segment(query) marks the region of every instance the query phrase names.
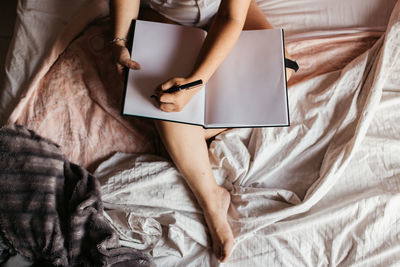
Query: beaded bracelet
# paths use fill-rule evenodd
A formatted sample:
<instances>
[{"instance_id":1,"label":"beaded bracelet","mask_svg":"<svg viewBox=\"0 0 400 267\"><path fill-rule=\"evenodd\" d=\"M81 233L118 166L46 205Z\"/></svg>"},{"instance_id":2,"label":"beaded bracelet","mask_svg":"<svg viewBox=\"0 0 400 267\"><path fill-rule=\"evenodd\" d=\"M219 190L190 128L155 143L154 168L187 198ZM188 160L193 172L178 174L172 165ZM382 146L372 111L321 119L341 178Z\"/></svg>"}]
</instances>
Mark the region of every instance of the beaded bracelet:
<instances>
[{"instance_id":1,"label":"beaded bracelet","mask_svg":"<svg viewBox=\"0 0 400 267\"><path fill-rule=\"evenodd\" d=\"M116 37L115 39L114 37L114 39L110 41L110 43L114 43L118 41L128 42L126 41L129 41L125 38Z\"/></svg>"}]
</instances>

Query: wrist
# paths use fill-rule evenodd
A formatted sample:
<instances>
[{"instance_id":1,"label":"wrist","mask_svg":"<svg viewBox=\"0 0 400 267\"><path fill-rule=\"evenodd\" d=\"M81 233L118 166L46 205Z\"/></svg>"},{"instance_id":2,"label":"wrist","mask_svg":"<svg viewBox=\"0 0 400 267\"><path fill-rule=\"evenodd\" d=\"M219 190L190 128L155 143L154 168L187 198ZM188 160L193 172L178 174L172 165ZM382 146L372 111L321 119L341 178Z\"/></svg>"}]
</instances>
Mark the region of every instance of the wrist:
<instances>
[{"instance_id":1,"label":"wrist","mask_svg":"<svg viewBox=\"0 0 400 267\"><path fill-rule=\"evenodd\" d=\"M210 78L205 75L201 73L195 73L197 72L193 73L184 79L186 79L186 81L191 82L199 80L201 80L204 86L208 81L209 79Z\"/></svg>"},{"instance_id":2,"label":"wrist","mask_svg":"<svg viewBox=\"0 0 400 267\"><path fill-rule=\"evenodd\" d=\"M110 41L110 43L115 44L121 46L126 46L127 40L126 38L116 37L114 39Z\"/></svg>"}]
</instances>

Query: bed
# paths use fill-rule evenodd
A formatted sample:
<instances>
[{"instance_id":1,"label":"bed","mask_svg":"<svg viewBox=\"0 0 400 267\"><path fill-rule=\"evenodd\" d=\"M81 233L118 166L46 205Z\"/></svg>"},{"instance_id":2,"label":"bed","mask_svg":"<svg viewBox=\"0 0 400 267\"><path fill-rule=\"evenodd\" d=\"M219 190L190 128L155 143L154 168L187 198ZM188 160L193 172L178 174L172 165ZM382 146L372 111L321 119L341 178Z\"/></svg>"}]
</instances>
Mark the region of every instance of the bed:
<instances>
[{"instance_id":1,"label":"bed","mask_svg":"<svg viewBox=\"0 0 400 267\"><path fill-rule=\"evenodd\" d=\"M217 183L230 190L232 201L229 212L229 220L235 236L235 246L229 261L222 265L212 255L206 227L201 211L179 173L162 150L162 145L150 121L121 117L120 112L123 83L112 67L108 41L111 34L107 1L73 0L19 0L15 32L7 58L5 83L0 93L1 123L21 124L59 144L68 159L90 170L99 179L107 220L119 236L122 245L149 252L158 266L393 266L400 264L400 112L400 3L396 0L297 0L259 0L258 3L274 27L283 27L288 50L302 67L290 82L288 90L291 126L279 128L233 129L219 135L210 144L209 153Z\"/></svg>"}]
</instances>

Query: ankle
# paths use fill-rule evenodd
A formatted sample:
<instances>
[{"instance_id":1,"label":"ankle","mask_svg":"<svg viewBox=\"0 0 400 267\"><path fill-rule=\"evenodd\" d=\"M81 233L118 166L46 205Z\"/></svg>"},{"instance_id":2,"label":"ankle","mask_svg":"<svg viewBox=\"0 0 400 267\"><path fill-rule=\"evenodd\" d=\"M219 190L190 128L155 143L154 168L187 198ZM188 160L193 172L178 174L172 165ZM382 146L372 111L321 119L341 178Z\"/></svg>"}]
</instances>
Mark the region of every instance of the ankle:
<instances>
[{"instance_id":1,"label":"ankle","mask_svg":"<svg viewBox=\"0 0 400 267\"><path fill-rule=\"evenodd\" d=\"M216 187L209 191L205 196L200 199L199 198L199 203L202 209L210 213L214 213L212 211L219 212L221 206L225 206L225 201L230 201L230 197L229 193L225 188L218 186L216 186Z\"/></svg>"}]
</instances>

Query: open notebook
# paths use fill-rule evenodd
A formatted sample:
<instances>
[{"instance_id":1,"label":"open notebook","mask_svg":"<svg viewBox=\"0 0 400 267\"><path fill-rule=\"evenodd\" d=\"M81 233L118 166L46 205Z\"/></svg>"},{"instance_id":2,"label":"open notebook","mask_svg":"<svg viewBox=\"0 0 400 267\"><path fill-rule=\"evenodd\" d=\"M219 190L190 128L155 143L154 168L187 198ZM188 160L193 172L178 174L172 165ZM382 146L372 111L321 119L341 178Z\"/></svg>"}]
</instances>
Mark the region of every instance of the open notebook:
<instances>
[{"instance_id":1,"label":"open notebook","mask_svg":"<svg viewBox=\"0 0 400 267\"><path fill-rule=\"evenodd\" d=\"M159 85L170 78L188 76L192 70L207 32L202 29L184 26L135 20L132 26L133 33L132 52L132 59L140 63L142 70L129 70L126 86L123 110L123 114L200 125L207 128L284 126L289 126L289 119L284 54L283 31L279 29L243 31L236 45L205 86L191 100L181 112L164 112L158 109L150 96Z\"/></svg>"}]
</instances>

